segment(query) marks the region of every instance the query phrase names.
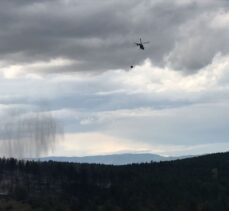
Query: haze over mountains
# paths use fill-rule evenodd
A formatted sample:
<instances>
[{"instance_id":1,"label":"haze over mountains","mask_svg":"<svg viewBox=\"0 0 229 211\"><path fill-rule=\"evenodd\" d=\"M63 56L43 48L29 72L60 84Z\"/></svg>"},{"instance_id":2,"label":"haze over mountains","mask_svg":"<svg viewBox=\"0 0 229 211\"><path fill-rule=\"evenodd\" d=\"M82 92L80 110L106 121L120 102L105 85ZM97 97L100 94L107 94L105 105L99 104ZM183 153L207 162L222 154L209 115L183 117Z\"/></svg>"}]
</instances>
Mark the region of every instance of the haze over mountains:
<instances>
[{"instance_id":1,"label":"haze over mountains","mask_svg":"<svg viewBox=\"0 0 229 211\"><path fill-rule=\"evenodd\" d=\"M124 153L126 154L121 154L101 155L92 156L76 157L42 157L38 159L41 161L47 161L49 160L62 162L66 162L87 163L96 163L105 164L110 165L108 164L117 165L122 165L134 163L148 163L152 161L153 162L167 161L181 159L186 158L192 156L185 156L167 157L155 154L147 153L136 154L132 153Z\"/></svg>"}]
</instances>

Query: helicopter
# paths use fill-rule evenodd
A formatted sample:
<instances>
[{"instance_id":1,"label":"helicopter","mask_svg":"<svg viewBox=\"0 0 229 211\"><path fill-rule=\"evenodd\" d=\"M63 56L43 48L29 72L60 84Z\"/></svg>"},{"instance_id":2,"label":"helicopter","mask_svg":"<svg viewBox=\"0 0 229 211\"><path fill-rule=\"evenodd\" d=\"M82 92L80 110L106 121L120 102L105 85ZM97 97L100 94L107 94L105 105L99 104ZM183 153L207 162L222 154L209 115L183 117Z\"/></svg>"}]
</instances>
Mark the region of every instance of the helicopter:
<instances>
[{"instance_id":1,"label":"helicopter","mask_svg":"<svg viewBox=\"0 0 229 211\"><path fill-rule=\"evenodd\" d=\"M144 42L143 43L141 38L140 37L140 42L135 42L136 46L139 46L140 49L143 50L145 49L144 44L150 43L148 42L150 41ZM129 67L132 69L135 67L132 65Z\"/></svg>"},{"instance_id":2,"label":"helicopter","mask_svg":"<svg viewBox=\"0 0 229 211\"><path fill-rule=\"evenodd\" d=\"M150 43L148 42L150 41L144 42L143 43L140 37L140 42L135 42L136 45L139 46L140 49L143 50L145 49L144 44Z\"/></svg>"}]
</instances>

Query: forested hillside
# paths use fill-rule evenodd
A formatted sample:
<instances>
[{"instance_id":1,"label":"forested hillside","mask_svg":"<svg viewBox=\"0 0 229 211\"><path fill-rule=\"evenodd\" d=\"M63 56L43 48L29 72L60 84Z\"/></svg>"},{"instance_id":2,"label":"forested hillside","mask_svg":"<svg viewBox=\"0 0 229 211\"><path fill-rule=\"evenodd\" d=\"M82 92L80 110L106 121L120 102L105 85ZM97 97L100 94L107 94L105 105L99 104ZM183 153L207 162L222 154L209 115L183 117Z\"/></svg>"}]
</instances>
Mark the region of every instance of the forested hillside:
<instances>
[{"instance_id":1,"label":"forested hillside","mask_svg":"<svg viewBox=\"0 0 229 211\"><path fill-rule=\"evenodd\" d=\"M181 160L161 162L160 163L136 164L120 166L87 164L83 164L51 162L18 161L14 159L0 159L0 210L28 210L53 211L69 210L113 211L142 211L151 210L160 211L212 211L229 210L229 153L219 153Z\"/></svg>"}]
</instances>

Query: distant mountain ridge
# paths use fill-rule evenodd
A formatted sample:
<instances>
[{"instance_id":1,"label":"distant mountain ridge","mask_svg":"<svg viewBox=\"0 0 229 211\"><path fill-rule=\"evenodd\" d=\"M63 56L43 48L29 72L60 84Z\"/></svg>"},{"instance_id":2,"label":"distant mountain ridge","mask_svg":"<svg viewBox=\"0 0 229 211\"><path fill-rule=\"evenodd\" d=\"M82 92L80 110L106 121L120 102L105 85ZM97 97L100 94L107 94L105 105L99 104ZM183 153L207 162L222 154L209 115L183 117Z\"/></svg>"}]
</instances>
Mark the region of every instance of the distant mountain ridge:
<instances>
[{"instance_id":1,"label":"distant mountain ridge","mask_svg":"<svg viewBox=\"0 0 229 211\"><path fill-rule=\"evenodd\" d=\"M131 153L124 153L126 154L121 154L101 155L92 156L76 157L57 157L53 156L47 157L43 157L35 159L33 160L45 161L49 161L49 160L61 162L65 162L84 163L91 163L113 165L122 165L136 163L147 163L152 162L169 161L174 160L187 158L193 156L185 156L167 157L156 154L146 153L137 154Z\"/></svg>"}]
</instances>

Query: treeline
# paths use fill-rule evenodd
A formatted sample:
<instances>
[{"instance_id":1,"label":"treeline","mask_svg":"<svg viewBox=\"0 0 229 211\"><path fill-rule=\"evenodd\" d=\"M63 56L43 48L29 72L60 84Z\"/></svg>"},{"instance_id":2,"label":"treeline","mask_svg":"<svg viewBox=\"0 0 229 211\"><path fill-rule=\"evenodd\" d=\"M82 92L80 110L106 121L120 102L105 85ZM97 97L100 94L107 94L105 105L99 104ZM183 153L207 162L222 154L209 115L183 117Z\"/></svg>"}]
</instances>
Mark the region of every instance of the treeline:
<instances>
[{"instance_id":1,"label":"treeline","mask_svg":"<svg viewBox=\"0 0 229 211\"><path fill-rule=\"evenodd\" d=\"M213 211L229 210L229 153L218 153L209 155L181 160L156 163L147 163L119 166L92 164L78 164L72 163L50 162L19 161L15 159L0 159L0 203L8 203L11 201L26 204L28 210L47 211L45 210L82 211L86 210L95 211L129 211L155 211Z\"/></svg>"}]
</instances>

